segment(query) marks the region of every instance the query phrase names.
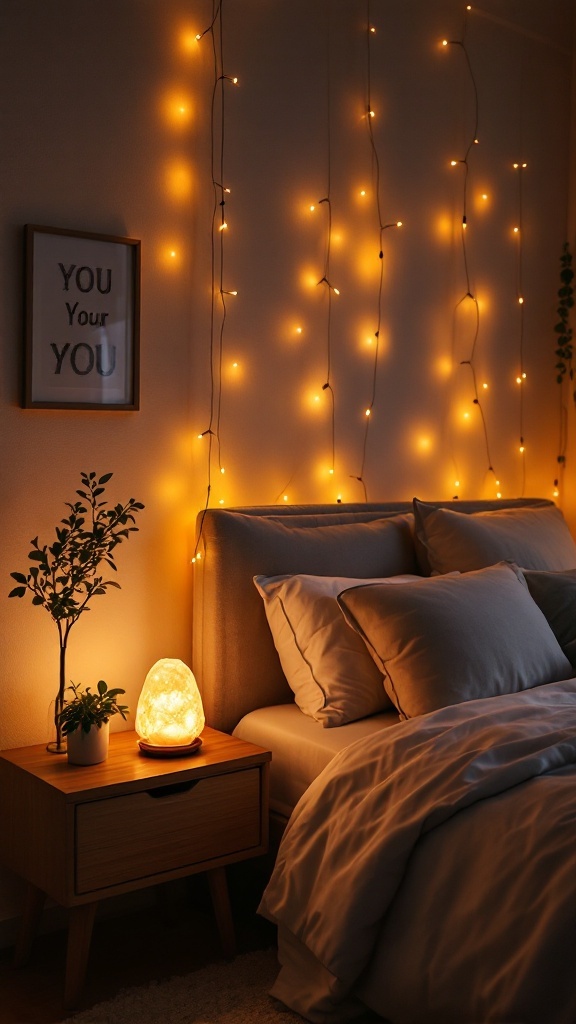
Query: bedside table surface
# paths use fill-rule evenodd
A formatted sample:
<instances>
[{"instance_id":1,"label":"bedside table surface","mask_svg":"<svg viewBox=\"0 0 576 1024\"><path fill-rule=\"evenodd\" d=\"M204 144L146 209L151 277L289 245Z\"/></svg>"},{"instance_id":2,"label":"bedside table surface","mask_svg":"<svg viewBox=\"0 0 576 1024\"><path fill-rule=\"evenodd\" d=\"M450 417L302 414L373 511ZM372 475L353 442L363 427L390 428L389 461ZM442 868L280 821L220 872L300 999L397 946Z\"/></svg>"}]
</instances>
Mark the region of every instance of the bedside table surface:
<instances>
[{"instance_id":1,"label":"bedside table surface","mask_svg":"<svg viewBox=\"0 0 576 1024\"><path fill-rule=\"evenodd\" d=\"M47 753L45 744L16 748L0 751L0 758L33 776L74 801L85 794L91 799L100 796L111 787L129 788L134 784L149 781L150 787L165 784L170 775L179 775L178 782L212 775L216 772L233 771L240 766L256 765L271 760L270 752L252 744L206 726L202 733L203 746L195 753L189 756L161 758L145 756L139 750L136 731L114 732L110 737L109 755L105 761L93 766L78 766L69 764L65 754Z\"/></svg>"}]
</instances>

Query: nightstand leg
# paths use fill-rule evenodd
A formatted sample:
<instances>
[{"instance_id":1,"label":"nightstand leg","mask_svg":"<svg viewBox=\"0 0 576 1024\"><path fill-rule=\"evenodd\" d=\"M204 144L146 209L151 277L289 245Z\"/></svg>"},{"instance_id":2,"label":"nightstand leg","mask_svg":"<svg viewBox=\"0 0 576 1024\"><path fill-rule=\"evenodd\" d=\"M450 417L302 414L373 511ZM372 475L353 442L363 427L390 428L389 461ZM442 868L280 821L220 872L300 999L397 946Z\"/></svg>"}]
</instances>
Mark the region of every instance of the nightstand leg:
<instances>
[{"instance_id":1,"label":"nightstand leg","mask_svg":"<svg viewBox=\"0 0 576 1024\"><path fill-rule=\"evenodd\" d=\"M94 919L97 906L97 901L71 908L69 922L65 981L64 1004L66 1009L76 1008L80 999L84 983L89 952Z\"/></svg>"},{"instance_id":2,"label":"nightstand leg","mask_svg":"<svg viewBox=\"0 0 576 1024\"><path fill-rule=\"evenodd\" d=\"M207 873L213 907L223 952L226 958L232 959L236 951L236 946L234 928L228 890L225 867L210 869Z\"/></svg>"},{"instance_id":3,"label":"nightstand leg","mask_svg":"<svg viewBox=\"0 0 576 1024\"><path fill-rule=\"evenodd\" d=\"M44 905L45 899L45 893L29 882L26 889L24 905L19 927L13 962L15 967L22 967L28 960Z\"/></svg>"}]
</instances>

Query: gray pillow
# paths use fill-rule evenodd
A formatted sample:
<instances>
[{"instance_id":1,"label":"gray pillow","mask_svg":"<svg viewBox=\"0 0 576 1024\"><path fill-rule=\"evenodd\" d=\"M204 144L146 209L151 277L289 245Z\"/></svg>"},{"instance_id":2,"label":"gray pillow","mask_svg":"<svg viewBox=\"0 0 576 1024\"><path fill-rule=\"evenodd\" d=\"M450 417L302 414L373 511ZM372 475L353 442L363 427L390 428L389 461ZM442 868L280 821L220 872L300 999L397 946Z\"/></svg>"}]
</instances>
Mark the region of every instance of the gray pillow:
<instances>
[{"instance_id":1,"label":"gray pillow","mask_svg":"<svg viewBox=\"0 0 576 1024\"><path fill-rule=\"evenodd\" d=\"M460 702L515 692L572 676L572 669L544 615L533 600L521 575L506 562L460 575L429 577L391 587L385 584L369 584L346 590L337 597L348 623L360 633L375 661L384 674L384 687L403 718L409 718Z\"/></svg>"},{"instance_id":2,"label":"gray pillow","mask_svg":"<svg viewBox=\"0 0 576 1024\"><path fill-rule=\"evenodd\" d=\"M572 667L576 672L576 569L563 572L552 572L523 570L523 574L532 597L545 616L564 653L571 663Z\"/></svg>"},{"instance_id":3,"label":"gray pillow","mask_svg":"<svg viewBox=\"0 0 576 1024\"><path fill-rule=\"evenodd\" d=\"M502 560L510 560L524 568L539 570L568 570L576 567L576 546L560 509L553 505L520 507L468 514L427 504L414 498L415 534L424 550L428 565L420 564L423 574L457 571L464 572L490 566Z\"/></svg>"}]
</instances>

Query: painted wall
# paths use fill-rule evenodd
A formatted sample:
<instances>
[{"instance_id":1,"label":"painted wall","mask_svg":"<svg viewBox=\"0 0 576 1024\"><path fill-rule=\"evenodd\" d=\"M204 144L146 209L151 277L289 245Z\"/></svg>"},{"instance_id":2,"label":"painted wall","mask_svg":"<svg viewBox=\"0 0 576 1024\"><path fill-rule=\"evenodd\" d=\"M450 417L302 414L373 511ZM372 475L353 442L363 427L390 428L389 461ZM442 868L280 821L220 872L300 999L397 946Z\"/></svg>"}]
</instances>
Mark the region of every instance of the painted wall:
<instances>
[{"instance_id":1,"label":"painted wall","mask_svg":"<svg viewBox=\"0 0 576 1024\"><path fill-rule=\"evenodd\" d=\"M572 0L486 0L467 15L460 0L371 0L370 13L376 32L368 37L365 2L345 0L227 0L223 13L224 72L240 82L224 82L224 119L218 83L215 123L210 116L215 77L211 34L195 39L212 21L209 0L3 0L0 9L0 72L2 83L0 186L0 444L2 700L0 748L45 741L49 734L49 707L57 686L57 630L44 611L7 597L10 572L26 568L29 539L49 540L85 470L115 473L108 489L114 502L133 496L146 503L138 534L118 551L120 590L96 600L69 639L68 676L77 682L107 681L125 687L133 710L147 669L161 655L190 660L193 524L211 483L211 504L280 503L394 498L552 494L558 448L558 389L554 381L554 325L560 251L568 228ZM26 222L134 237L142 240L141 411L22 410L22 234ZM227 179L225 239L213 227L212 150ZM478 142L468 155L466 269L462 241L464 156L474 129L474 88L478 97ZM480 330L472 352L482 406L475 405L470 366L475 320L466 291L478 300ZM329 275L340 296L318 283L326 272L328 195L332 217ZM404 222L383 232L381 264L376 197L380 197L382 223ZM368 83L374 113L372 150L366 119ZM0 917L11 912L11 886L4 884ZM520 192L515 162L527 162ZM375 331L380 316L379 355L374 357ZM527 373L524 385L515 383L521 364Z\"/></svg>"}]
</instances>

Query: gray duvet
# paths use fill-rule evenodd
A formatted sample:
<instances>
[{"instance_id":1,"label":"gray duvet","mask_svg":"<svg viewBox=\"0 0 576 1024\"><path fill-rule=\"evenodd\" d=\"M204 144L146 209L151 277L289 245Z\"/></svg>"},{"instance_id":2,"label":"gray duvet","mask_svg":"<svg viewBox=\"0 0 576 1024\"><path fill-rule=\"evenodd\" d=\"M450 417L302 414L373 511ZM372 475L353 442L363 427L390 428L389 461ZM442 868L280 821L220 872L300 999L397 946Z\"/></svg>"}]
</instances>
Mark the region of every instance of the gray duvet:
<instances>
[{"instance_id":1,"label":"gray duvet","mask_svg":"<svg viewBox=\"0 0 576 1024\"><path fill-rule=\"evenodd\" d=\"M576 679L509 695L462 703L398 725L357 742L338 754L302 797L289 823L259 912L278 924L281 969L272 994L312 1022L344 1022L360 1016L369 1007L393 1024L576 1024Z\"/></svg>"}]
</instances>

